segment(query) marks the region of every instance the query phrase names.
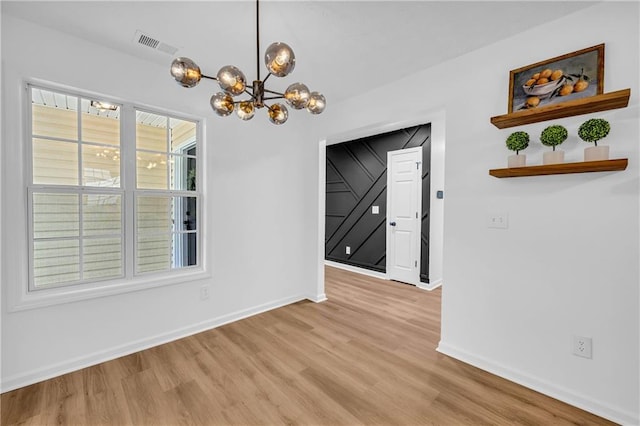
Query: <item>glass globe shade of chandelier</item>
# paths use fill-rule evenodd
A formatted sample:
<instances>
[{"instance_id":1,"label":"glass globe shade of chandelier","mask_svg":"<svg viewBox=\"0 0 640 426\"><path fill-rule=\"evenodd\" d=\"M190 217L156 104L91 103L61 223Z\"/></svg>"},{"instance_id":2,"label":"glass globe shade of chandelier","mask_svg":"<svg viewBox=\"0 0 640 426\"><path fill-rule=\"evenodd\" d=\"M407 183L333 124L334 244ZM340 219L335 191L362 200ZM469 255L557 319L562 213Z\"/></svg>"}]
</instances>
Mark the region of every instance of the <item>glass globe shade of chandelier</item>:
<instances>
[{"instance_id":1,"label":"glass globe shade of chandelier","mask_svg":"<svg viewBox=\"0 0 640 426\"><path fill-rule=\"evenodd\" d=\"M184 57L179 57L173 60L170 71L176 82L183 87L192 88L199 84L202 78L216 80L222 91L212 95L209 103L216 114L223 117L231 115L234 111L240 119L246 121L252 119L257 109L267 108L269 120L274 124L279 125L286 122L289 114L287 106L280 102L270 103L281 98L290 107L297 110L305 109L310 113L315 115L323 112L326 106L326 100L324 96L316 91L311 92L305 84L298 82L289 85L283 93L266 89L265 82L272 76L280 78L288 75L294 70L296 63L295 55L290 46L282 42L276 42L269 45L264 54L264 63L267 69L268 73L264 80L260 80L259 47L259 0L256 0L256 60L257 78L248 86L244 72L232 65L224 65L218 72L215 77L203 74L197 64L191 59ZM244 99L233 99L242 95L249 95Z\"/></svg>"}]
</instances>

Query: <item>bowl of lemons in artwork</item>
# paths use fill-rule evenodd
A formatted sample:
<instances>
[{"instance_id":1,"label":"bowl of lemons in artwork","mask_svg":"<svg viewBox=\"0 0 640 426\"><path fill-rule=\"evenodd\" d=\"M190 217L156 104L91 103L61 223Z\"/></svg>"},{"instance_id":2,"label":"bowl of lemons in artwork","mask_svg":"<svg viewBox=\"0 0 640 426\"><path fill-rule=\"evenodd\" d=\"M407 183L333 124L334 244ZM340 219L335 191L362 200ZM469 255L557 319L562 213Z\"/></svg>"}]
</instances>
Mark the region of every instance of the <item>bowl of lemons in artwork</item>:
<instances>
[{"instance_id":1,"label":"bowl of lemons in artwork","mask_svg":"<svg viewBox=\"0 0 640 426\"><path fill-rule=\"evenodd\" d=\"M548 68L529 76L530 77L522 87L524 92L529 96L535 96L539 98L544 98L550 96L562 83L564 79L562 78L564 74L562 70L555 70Z\"/></svg>"}]
</instances>

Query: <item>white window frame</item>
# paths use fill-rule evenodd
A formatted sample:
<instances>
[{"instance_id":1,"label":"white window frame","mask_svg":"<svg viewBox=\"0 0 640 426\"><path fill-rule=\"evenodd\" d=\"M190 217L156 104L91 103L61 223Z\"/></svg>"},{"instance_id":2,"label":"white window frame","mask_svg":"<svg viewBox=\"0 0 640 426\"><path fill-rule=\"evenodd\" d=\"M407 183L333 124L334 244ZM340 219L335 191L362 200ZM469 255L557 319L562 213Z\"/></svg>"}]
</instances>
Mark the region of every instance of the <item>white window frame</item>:
<instances>
[{"instance_id":1,"label":"white window frame","mask_svg":"<svg viewBox=\"0 0 640 426\"><path fill-rule=\"evenodd\" d=\"M129 101L102 94L72 88L38 80L25 80L23 98L23 138L25 157L24 189L27 195L25 210L27 216L25 233L28 239L27 268L28 282L12 286L8 292L8 309L12 312L113 295L210 278L212 274L208 271L205 253L205 228L203 219L205 216L205 171L201 164L205 158L204 129L204 119L170 110ZM33 273L33 223L32 196L33 192L67 192L81 195L96 192L104 193L104 187L81 186L82 180L77 186L33 184L32 106L31 95L31 87L47 90L86 99L97 99L120 105L121 109L120 118L121 183L119 188L109 188L110 192L121 194L123 248L123 276L118 278L94 279L83 282L76 282L48 288L34 289L32 285ZM135 158L136 110L142 110L196 123L196 191L166 191L181 193L176 195L197 196L197 256L196 265L182 268L136 274L134 269L135 257L135 193L140 191L135 187L136 173L135 164L127 168L125 162L131 158ZM80 177L83 170L79 170Z\"/></svg>"}]
</instances>

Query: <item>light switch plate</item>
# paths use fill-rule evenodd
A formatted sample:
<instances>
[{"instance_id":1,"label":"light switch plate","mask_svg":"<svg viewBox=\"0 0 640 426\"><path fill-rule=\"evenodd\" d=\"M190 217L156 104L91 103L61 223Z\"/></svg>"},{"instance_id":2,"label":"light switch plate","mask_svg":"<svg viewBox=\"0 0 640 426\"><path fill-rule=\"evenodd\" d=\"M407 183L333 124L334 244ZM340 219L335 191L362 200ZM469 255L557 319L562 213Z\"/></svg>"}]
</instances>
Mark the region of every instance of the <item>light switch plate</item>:
<instances>
[{"instance_id":1,"label":"light switch plate","mask_svg":"<svg viewBox=\"0 0 640 426\"><path fill-rule=\"evenodd\" d=\"M372 214L379 214L379 206L372 206Z\"/></svg>"},{"instance_id":2,"label":"light switch plate","mask_svg":"<svg viewBox=\"0 0 640 426\"><path fill-rule=\"evenodd\" d=\"M208 285L202 285L200 288L200 300L204 300L202 301L209 299L210 295L210 286Z\"/></svg>"}]
</instances>

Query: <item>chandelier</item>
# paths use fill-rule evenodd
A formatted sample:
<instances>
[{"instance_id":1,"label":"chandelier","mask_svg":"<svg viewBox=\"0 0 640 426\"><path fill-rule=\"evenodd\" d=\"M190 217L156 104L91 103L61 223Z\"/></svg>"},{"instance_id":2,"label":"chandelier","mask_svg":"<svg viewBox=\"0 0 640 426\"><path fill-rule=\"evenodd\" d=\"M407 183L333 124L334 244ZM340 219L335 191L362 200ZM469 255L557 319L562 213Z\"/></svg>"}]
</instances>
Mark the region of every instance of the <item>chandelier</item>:
<instances>
[{"instance_id":1,"label":"chandelier","mask_svg":"<svg viewBox=\"0 0 640 426\"><path fill-rule=\"evenodd\" d=\"M191 59L184 57L175 58L171 65L171 74L180 85L186 88L195 87L202 78L216 80L223 91L211 95L210 104L215 113L220 116L227 116L236 111L237 116L243 120L250 120L254 116L256 109L267 108L270 121L277 125L285 123L288 118L288 108L282 103L274 103L270 105L265 102L283 98L291 108L299 110L304 108L312 114L319 114L324 111L326 104L325 96L318 92L311 92L305 84L298 82L292 84L282 93L266 89L265 84L270 76L285 77L295 69L295 56L293 51L287 44L280 42L273 43L266 49L264 60L268 73L264 80L260 80L260 65L259 0L256 0L256 66L257 76L251 85L247 85L247 80L243 72L233 65L222 66L215 77L202 74L198 65ZM234 96L239 96L245 94L250 96L243 100L234 100Z\"/></svg>"}]
</instances>

